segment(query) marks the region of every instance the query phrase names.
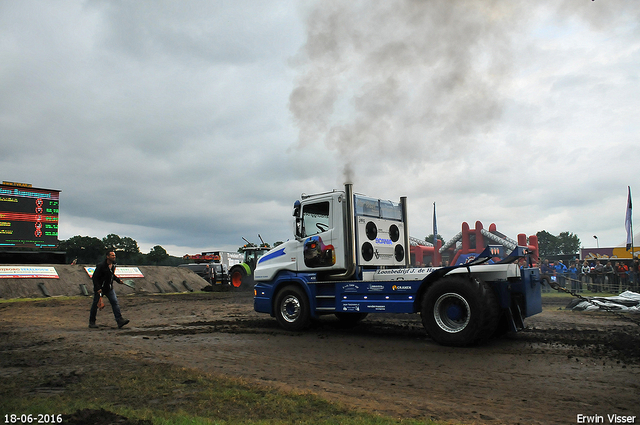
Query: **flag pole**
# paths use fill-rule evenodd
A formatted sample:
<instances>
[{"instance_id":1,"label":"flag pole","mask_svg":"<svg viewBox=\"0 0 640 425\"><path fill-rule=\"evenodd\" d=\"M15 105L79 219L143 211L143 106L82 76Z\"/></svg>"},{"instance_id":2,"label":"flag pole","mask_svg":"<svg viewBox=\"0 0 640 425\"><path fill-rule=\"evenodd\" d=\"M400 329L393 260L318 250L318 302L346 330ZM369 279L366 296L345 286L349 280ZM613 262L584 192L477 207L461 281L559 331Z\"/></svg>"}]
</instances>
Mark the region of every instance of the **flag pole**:
<instances>
[{"instance_id":1,"label":"flag pole","mask_svg":"<svg viewBox=\"0 0 640 425\"><path fill-rule=\"evenodd\" d=\"M433 206L433 240L434 252L432 265L436 267L441 266L441 259L440 254L438 250L438 244L436 214L436 204L434 201Z\"/></svg>"},{"instance_id":2,"label":"flag pole","mask_svg":"<svg viewBox=\"0 0 640 425\"><path fill-rule=\"evenodd\" d=\"M634 250L635 252L634 243L633 223L632 216L632 202L630 186L628 186L628 196L627 209L626 224L628 233L627 238L627 249L629 249L629 244L631 249L632 260L634 260Z\"/></svg>"},{"instance_id":3,"label":"flag pole","mask_svg":"<svg viewBox=\"0 0 640 425\"><path fill-rule=\"evenodd\" d=\"M635 253L634 244L634 234L633 229L632 210L631 212L630 224L631 236L631 248L632 260L634 260L634 251ZM629 196L631 196L630 193L630 186L629 189Z\"/></svg>"}]
</instances>

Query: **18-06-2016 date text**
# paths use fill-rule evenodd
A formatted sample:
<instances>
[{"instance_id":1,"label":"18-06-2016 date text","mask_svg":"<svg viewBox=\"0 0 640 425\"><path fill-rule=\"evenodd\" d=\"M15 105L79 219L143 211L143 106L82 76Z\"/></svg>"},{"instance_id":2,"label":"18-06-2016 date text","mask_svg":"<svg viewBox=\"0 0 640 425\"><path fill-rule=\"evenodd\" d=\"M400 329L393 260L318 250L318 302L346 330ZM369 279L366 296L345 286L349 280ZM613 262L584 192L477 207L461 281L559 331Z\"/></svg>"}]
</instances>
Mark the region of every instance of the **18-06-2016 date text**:
<instances>
[{"instance_id":1,"label":"18-06-2016 date text","mask_svg":"<svg viewBox=\"0 0 640 425\"><path fill-rule=\"evenodd\" d=\"M4 414L4 424L17 424L19 423L24 424L62 424L62 414Z\"/></svg>"}]
</instances>

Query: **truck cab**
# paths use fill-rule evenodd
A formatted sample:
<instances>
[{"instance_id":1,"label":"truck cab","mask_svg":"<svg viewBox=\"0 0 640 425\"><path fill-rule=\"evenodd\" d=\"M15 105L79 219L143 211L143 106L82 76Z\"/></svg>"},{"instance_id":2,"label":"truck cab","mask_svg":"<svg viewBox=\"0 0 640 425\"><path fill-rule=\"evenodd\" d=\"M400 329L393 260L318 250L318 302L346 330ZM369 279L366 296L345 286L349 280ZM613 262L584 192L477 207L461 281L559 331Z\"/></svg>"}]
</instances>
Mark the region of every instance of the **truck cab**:
<instances>
[{"instance_id":1,"label":"truck cab","mask_svg":"<svg viewBox=\"0 0 640 425\"><path fill-rule=\"evenodd\" d=\"M255 281L267 281L273 278L277 273L286 271L293 272L311 272L315 273L346 270L345 255L336 255L336 245L338 252L344 253L343 244L344 237L342 224L345 217L345 211L344 192L331 192L318 195L295 204L293 212L294 218L294 237L273 249L259 259L255 272Z\"/></svg>"}]
</instances>

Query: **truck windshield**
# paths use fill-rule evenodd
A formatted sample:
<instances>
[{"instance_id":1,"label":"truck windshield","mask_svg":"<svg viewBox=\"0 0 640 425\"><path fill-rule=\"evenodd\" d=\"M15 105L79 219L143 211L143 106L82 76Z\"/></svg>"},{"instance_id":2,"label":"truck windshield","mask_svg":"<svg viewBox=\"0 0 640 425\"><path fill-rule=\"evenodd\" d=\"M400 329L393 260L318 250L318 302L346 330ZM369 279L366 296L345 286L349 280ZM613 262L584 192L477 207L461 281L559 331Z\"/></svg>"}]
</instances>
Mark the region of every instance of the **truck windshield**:
<instances>
[{"instance_id":1,"label":"truck windshield","mask_svg":"<svg viewBox=\"0 0 640 425\"><path fill-rule=\"evenodd\" d=\"M302 236L305 237L311 236L325 231L330 228L329 215L330 203L327 201L304 205L302 218L303 220Z\"/></svg>"}]
</instances>

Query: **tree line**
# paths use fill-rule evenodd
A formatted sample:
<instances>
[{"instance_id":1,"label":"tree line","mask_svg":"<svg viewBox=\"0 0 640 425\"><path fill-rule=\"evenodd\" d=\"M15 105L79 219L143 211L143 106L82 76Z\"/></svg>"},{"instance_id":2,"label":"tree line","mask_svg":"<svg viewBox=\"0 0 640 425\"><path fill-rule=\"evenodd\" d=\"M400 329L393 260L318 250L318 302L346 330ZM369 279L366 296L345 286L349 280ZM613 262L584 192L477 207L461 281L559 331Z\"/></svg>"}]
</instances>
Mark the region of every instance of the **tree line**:
<instances>
[{"instance_id":1,"label":"tree line","mask_svg":"<svg viewBox=\"0 0 640 425\"><path fill-rule=\"evenodd\" d=\"M545 257L559 255L573 255L579 253L580 245L580 240L577 235L570 232L561 232L556 236L544 230L537 233L539 252L541 257Z\"/></svg>"},{"instance_id":2,"label":"tree line","mask_svg":"<svg viewBox=\"0 0 640 425\"><path fill-rule=\"evenodd\" d=\"M181 257L170 256L162 246L158 245L154 246L147 254L140 252L137 241L129 237L121 237L114 234L110 234L101 239L96 237L82 236L74 236L66 240L60 241L59 246L60 249L66 251L66 257L67 263L75 262L79 264L87 264L94 265L104 260L107 250L112 250L116 252L117 260L118 264L137 265L158 265L175 266L184 262Z\"/></svg>"},{"instance_id":3,"label":"tree line","mask_svg":"<svg viewBox=\"0 0 640 425\"><path fill-rule=\"evenodd\" d=\"M176 266L185 262L182 258L169 255L161 245L155 245L147 254L140 252L137 241L129 237L121 237L114 234L110 234L102 238L83 236L74 236L66 240L60 241L59 245L60 249L66 251L66 258L68 263L75 262L79 264L89 264L94 265L103 260L107 249L113 249L116 253L118 263L132 265L155 265ZM577 255L580 248L580 240L577 235L570 232L563 232L555 236L544 230L537 233L539 248L539 256L544 257L559 255ZM424 238L426 242L433 243L434 238L432 234ZM444 241L443 237L438 233L437 239ZM283 243L279 241L273 244L274 247ZM240 247L237 252L242 252L244 247ZM257 246L250 243L244 246Z\"/></svg>"}]
</instances>

